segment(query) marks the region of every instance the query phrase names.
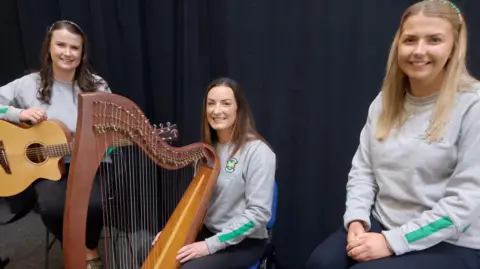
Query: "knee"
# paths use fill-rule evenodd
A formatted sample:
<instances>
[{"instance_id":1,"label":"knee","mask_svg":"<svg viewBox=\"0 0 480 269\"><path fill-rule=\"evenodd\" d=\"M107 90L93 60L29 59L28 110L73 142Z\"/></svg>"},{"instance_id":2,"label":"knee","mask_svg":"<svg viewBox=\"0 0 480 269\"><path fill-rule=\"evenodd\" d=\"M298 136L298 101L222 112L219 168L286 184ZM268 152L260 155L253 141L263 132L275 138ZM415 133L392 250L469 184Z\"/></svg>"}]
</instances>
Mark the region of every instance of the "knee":
<instances>
[{"instance_id":1,"label":"knee","mask_svg":"<svg viewBox=\"0 0 480 269\"><path fill-rule=\"evenodd\" d=\"M330 268L328 266L329 264L325 257L326 256L320 256L314 255L315 253L309 257L309 258L306 264L305 269L326 269Z\"/></svg>"},{"instance_id":2,"label":"knee","mask_svg":"<svg viewBox=\"0 0 480 269\"><path fill-rule=\"evenodd\" d=\"M64 208L64 201L63 201L59 199L55 199L55 197L51 197L39 196L37 202L37 209L39 214L44 218L58 219L62 219L63 218Z\"/></svg>"},{"instance_id":3,"label":"knee","mask_svg":"<svg viewBox=\"0 0 480 269\"><path fill-rule=\"evenodd\" d=\"M98 181L94 181L94 183L91 190L89 202L89 211L96 212L101 212L103 207L102 194L100 183Z\"/></svg>"},{"instance_id":4,"label":"knee","mask_svg":"<svg viewBox=\"0 0 480 269\"><path fill-rule=\"evenodd\" d=\"M180 269L200 269L200 268L195 266L194 262L190 261L186 263L181 266Z\"/></svg>"},{"instance_id":5,"label":"knee","mask_svg":"<svg viewBox=\"0 0 480 269\"><path fill-rule=\"evenodd\" d=\"M201 257L201 258L192 259L181 265L180 269L201 269L208 268L207 264L204 261L202 264L202 260L206 258L205 257ZM215 268L217 268L216 266Z\"/></svg>"},{"instance_id":6,"label":"knee","mask_svg":"<svg viewBox=\"0 0 480 269\"><path fill-rule=\"evenodd\" d=\"M320 256L322 257L316 256L311 256L308 260L306 264L305 269L330 269L337 268L333 266L334 264L330 258L327 258L327 256Z\"/></svg>"},{"instance_id":7,"label":"knee","mask_svg":"<svg viewBox=\"0 0 480 269\"><path fill-rule=\"evenodd\" d=\"M306 269L340 269L338 260L342 258L337 256L339 255L338 254L328 250L328 248L326 248L325 244L320 244L313 252L307 261L305 268Z\"/></svg>"},{"instance_id":8,"label":"knee","mask_svg":"<svg viewBox=\"0 0 480 269\"><path fill-rule=\"evenodd\" d=\"M88 217L102 217L103 213L103 209L101 201L97 201L91 200L88 206Z\"/></svg>"}]
</instances>

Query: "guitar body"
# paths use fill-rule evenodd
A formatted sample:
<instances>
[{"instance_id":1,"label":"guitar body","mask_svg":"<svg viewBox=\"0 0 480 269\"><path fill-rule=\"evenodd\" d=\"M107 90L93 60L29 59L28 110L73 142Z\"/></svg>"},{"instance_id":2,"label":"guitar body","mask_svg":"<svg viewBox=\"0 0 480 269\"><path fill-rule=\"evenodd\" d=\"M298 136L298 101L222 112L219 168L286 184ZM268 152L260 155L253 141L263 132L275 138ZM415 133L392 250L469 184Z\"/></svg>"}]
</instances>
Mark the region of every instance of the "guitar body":
<instances>
[{"instance_id":1,"label":"guitar body","mask_svg":"<svg viewBox=\"0 0 480 269\"><path fill-rule=\"evenodd\" d=\"M46 146L60 144L65 144L72 141L72 137L70 132L66 126L60 121L56 120L48 120L34 126L29 127L13 124L6 121L0 120L0 197L6 197L15 195L23 191L27 188L35 181L40 178L52 180L59 180L64 172L63 156L55 157L45 157L40 154L42 149L45 150Z\"/></svg>"}]
</instances>

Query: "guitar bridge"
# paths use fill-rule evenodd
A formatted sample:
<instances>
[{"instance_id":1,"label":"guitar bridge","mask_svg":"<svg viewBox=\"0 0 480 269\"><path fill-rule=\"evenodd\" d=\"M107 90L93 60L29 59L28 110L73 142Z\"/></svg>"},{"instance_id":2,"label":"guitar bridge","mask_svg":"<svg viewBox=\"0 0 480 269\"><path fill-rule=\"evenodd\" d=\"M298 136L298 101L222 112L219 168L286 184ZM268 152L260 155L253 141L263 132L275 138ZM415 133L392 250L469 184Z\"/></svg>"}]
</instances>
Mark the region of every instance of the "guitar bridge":
<instances>
[{"instance_id":1,"label":"guitar bridge","mask_svg":"<svg viewBox=\"0 0 480 269\"><path fill-rule=\"evenodd\" d=\"M12 174L11 171L10 166L8 161L7 156L3 142L3 141L0 140L0 166L2 167L6 174Z\"/></svg>"}]
</instances>

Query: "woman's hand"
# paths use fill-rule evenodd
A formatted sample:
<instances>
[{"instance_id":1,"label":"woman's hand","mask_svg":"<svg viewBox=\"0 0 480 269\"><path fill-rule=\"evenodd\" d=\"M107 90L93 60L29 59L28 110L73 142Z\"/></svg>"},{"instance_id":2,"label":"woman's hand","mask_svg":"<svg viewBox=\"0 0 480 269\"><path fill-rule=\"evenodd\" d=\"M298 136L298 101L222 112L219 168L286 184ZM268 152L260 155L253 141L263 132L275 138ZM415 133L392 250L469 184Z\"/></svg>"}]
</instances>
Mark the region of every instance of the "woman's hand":
<instances>
[{"instance_id":1,"label":"woman's hand","mask_svg":"<svg viewBox=\"0 0 480 269\"><path fill-rule=\"evenodd\" d=\"M388 243L384 235L380 233L364 233L354 240L348 243L347 248L348 254L351 258L361 262L378 259L391 256L393 254L392 250L388 247Z\"/></svg>"},{"instance_id":2,"label":"woman's hand","mask_svg":"<svg viewBox=\"0 0 480 269\"><path fill-rule=\"evenodd\" d=\"M354 221L350 223L348 227L347 244L351 242L356 240L359 236L365 233L365 229L363 224L359 221ZM350 251L350 249L347 249L347 251Z\"/></svg>"},{"instance_id":3,"label":"woman's hand","mask_svg":"<svg viewBox=\"0 0 480 269\"><path fill-rule=\"evenodd\" d=\"M180 263L184 263L192 259L198 258L209 255L210 254L207 245L205 241L202 241L194 243L185 246L181 248L178 252L177 259Z\"/></svg>"},{"instance_id":4,"label":"woman's hand","mask_svg":"<svg viewBox=\"0 0 480 269\"><path fill-rule=\"evenodd\" d=\"M155 245L155 244L158 240L162 232L161 230L155 237L153 241L152 242L152 246Z\"/></svg>"},{"instance_id":5,"label":"woman's hand","mask_svg":"<svg viewBox=\"0 0 480 269\"><path fill-rule=\"evenodd\" d=\"M45 111L43 109L39 108L30 108L22 111L19 116L21 121L25 122L26 121L30 121L33 123L31 124L36 124L46 120L47 119L47 115Z\"/></svg>"}]
</instances>

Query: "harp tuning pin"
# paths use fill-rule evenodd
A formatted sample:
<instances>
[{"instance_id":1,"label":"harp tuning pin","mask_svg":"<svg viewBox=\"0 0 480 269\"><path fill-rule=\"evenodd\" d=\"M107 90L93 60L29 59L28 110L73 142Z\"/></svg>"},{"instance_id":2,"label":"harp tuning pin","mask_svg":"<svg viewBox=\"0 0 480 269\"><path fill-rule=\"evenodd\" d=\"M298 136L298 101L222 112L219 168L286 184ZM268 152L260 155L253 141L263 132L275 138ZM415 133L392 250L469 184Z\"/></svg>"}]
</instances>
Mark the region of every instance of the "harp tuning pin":
<instances>
[{"instance_id":1,"label":"harp tuning pin","mask_svg":"<svg viewBox=\"0 0 480 269\"><path fill-rule=\"evenodd\" d=\"M159 124L160 128L163 128L163 124L161 123Z\"/></svg>"},{"instance_id":2,"label":"harp tuning pin","mask_svg":"<svg viewBox=\"0 0 480 269\"><path fill-rule=\"evenodd\" d=\"M153 124L153 128L156 129L157 127L157 125L155 124Z\"/></svg>"},{"instance_id":3,"label":"harp tuning pin","mask_svg":"<svg viewBox=\"0 0 480 269\"><path fill-rule=\"evenodd\" d=\"M171 124L172 123L168 122L166 123L169 128L171 125Z\"/></svg>"}]
</instances>

